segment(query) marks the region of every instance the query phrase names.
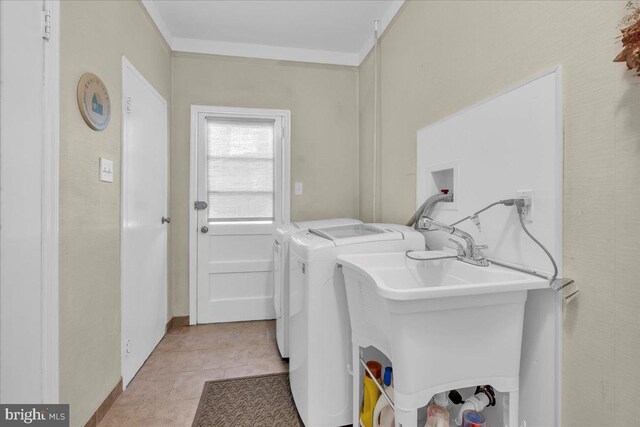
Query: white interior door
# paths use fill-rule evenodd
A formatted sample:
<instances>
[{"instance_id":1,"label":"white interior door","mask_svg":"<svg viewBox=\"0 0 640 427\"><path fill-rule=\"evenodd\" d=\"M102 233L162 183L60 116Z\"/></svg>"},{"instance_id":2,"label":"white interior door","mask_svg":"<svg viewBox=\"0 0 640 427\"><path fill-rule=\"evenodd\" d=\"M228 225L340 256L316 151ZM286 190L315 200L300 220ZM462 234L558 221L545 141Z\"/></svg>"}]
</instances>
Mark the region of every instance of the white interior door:
<instances>
[{"instance_id":1,"label":"white interior door","mask_svg":"<svg viewBox=\"0 0 640 427\"><path fill-rule=\"evenodd\" d=\"M207 204L207 208L196 210L195 218L197 247L197 323L226 322L274 318L273 291L273 234L275 226L289 219L288 144L286 140L289 112L266 110L212 108L195 114L194 124L197 128L197 156L196 190L197 200Z\"/></svg>"},{"instance_id":2,"label":"white interior door","mask_svg":"<svg viewBox=\"0 0 640 427\"><path fill-rule=\"evenodd\" d=\"M123 135L122 158L122 245L121 261L122 281L122 358L123 380L126 386L164 335L167 319L167 247L168 223L164 221L167 216L167 103L127 60L123 57Z\"/></svg>"}]
</instances>

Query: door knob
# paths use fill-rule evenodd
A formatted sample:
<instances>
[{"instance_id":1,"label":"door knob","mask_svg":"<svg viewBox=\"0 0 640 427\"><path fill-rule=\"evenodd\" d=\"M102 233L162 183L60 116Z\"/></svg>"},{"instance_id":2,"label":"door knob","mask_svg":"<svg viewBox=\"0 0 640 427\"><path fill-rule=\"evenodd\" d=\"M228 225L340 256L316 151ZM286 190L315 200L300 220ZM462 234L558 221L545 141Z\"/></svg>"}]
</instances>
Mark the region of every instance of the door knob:
<instances>
[{"instance_id":1,"label":"door knob","mask_svg":"<svg viewBox=\"0 0 640 427\"><path fill-rule=\"evenodd\" d=\"M161 220L162 225L163 224L165 223L169 223L171 222L171 218L169 217L165 217L163 216Z\"/></svg>"},{"instance_id":2,"label":"door knob","mask_svg":"<svg viewBox=\"0 0 640 427\"><path fill-rule=\"evenodd\" d=\"M207 226L202 226L200 230L203 233L207 233L209 230Z\"/></svg>"}]
</instances>

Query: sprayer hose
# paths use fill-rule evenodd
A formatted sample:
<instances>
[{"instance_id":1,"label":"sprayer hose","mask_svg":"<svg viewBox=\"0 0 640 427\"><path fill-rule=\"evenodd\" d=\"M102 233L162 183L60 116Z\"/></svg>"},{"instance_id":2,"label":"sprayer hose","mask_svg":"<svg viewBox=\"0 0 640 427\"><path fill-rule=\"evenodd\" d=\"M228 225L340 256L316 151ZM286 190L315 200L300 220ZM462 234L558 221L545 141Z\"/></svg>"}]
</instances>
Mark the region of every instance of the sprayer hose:
<instances>
[{"instance_id":1,"label":"sprayer hose","mask_svg":"<svg viewBox=\"0 0 640 427\"><path fill-rule=\"evenodd\" d=\"M546 247L530 233L526 226L524 222L523 216L524 216L522 212L518 212L519 221L523 230L528 236L532 240L543 250L550 260L554 268L554 272L553 277L549 280L552 282L557 278L558 274L558 268L556 263L553 257Z\"/></svg>"}]
</instances>

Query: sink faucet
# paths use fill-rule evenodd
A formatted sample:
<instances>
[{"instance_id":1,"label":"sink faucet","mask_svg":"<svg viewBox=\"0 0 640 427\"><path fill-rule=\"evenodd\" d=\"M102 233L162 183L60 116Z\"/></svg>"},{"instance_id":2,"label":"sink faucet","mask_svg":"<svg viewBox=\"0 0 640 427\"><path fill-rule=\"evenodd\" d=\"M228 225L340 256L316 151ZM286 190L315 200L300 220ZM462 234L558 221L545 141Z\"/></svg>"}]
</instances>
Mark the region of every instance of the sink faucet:
<instances>
[{"instance_id":1,"label":"sink faucet","mask_svg":"<svg viewBox=\"0 0 640 427\"><path fill-rule=\"evenodd\" d=\"M458 259L465 262L478 266L488 266L489 262L482 252L482 249L487 249L487 245L476 245L472 236L468 233L455 227L445 224L427 217L420 217L418 224L418 228L424 230L438 230L447 232L464 240L466 244L464 246L458 241L452 239L448 239L457 245Z\"/></svg>"}]
</instances>

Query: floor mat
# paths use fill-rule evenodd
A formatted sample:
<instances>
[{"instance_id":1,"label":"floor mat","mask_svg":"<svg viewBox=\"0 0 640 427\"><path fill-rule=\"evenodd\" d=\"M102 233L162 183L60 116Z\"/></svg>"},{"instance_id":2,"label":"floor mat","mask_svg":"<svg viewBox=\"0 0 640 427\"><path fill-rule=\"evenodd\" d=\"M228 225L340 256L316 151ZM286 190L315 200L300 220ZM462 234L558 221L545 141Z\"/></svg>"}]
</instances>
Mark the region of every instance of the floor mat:
<instances>
[{"instance_id":1,"label":"floor mat","mask_svg":"<svg viewBox=\"0 0 640 427\"><path fill-rule=\"evenodd\" d=\"M295 406L291 392L287 373L239 378L210 381L205 383L195 418L192 427L208 427L212 426L221 427L231 426L238 427L299 427L303 426Z\"/></svg>"}]
</instances>

